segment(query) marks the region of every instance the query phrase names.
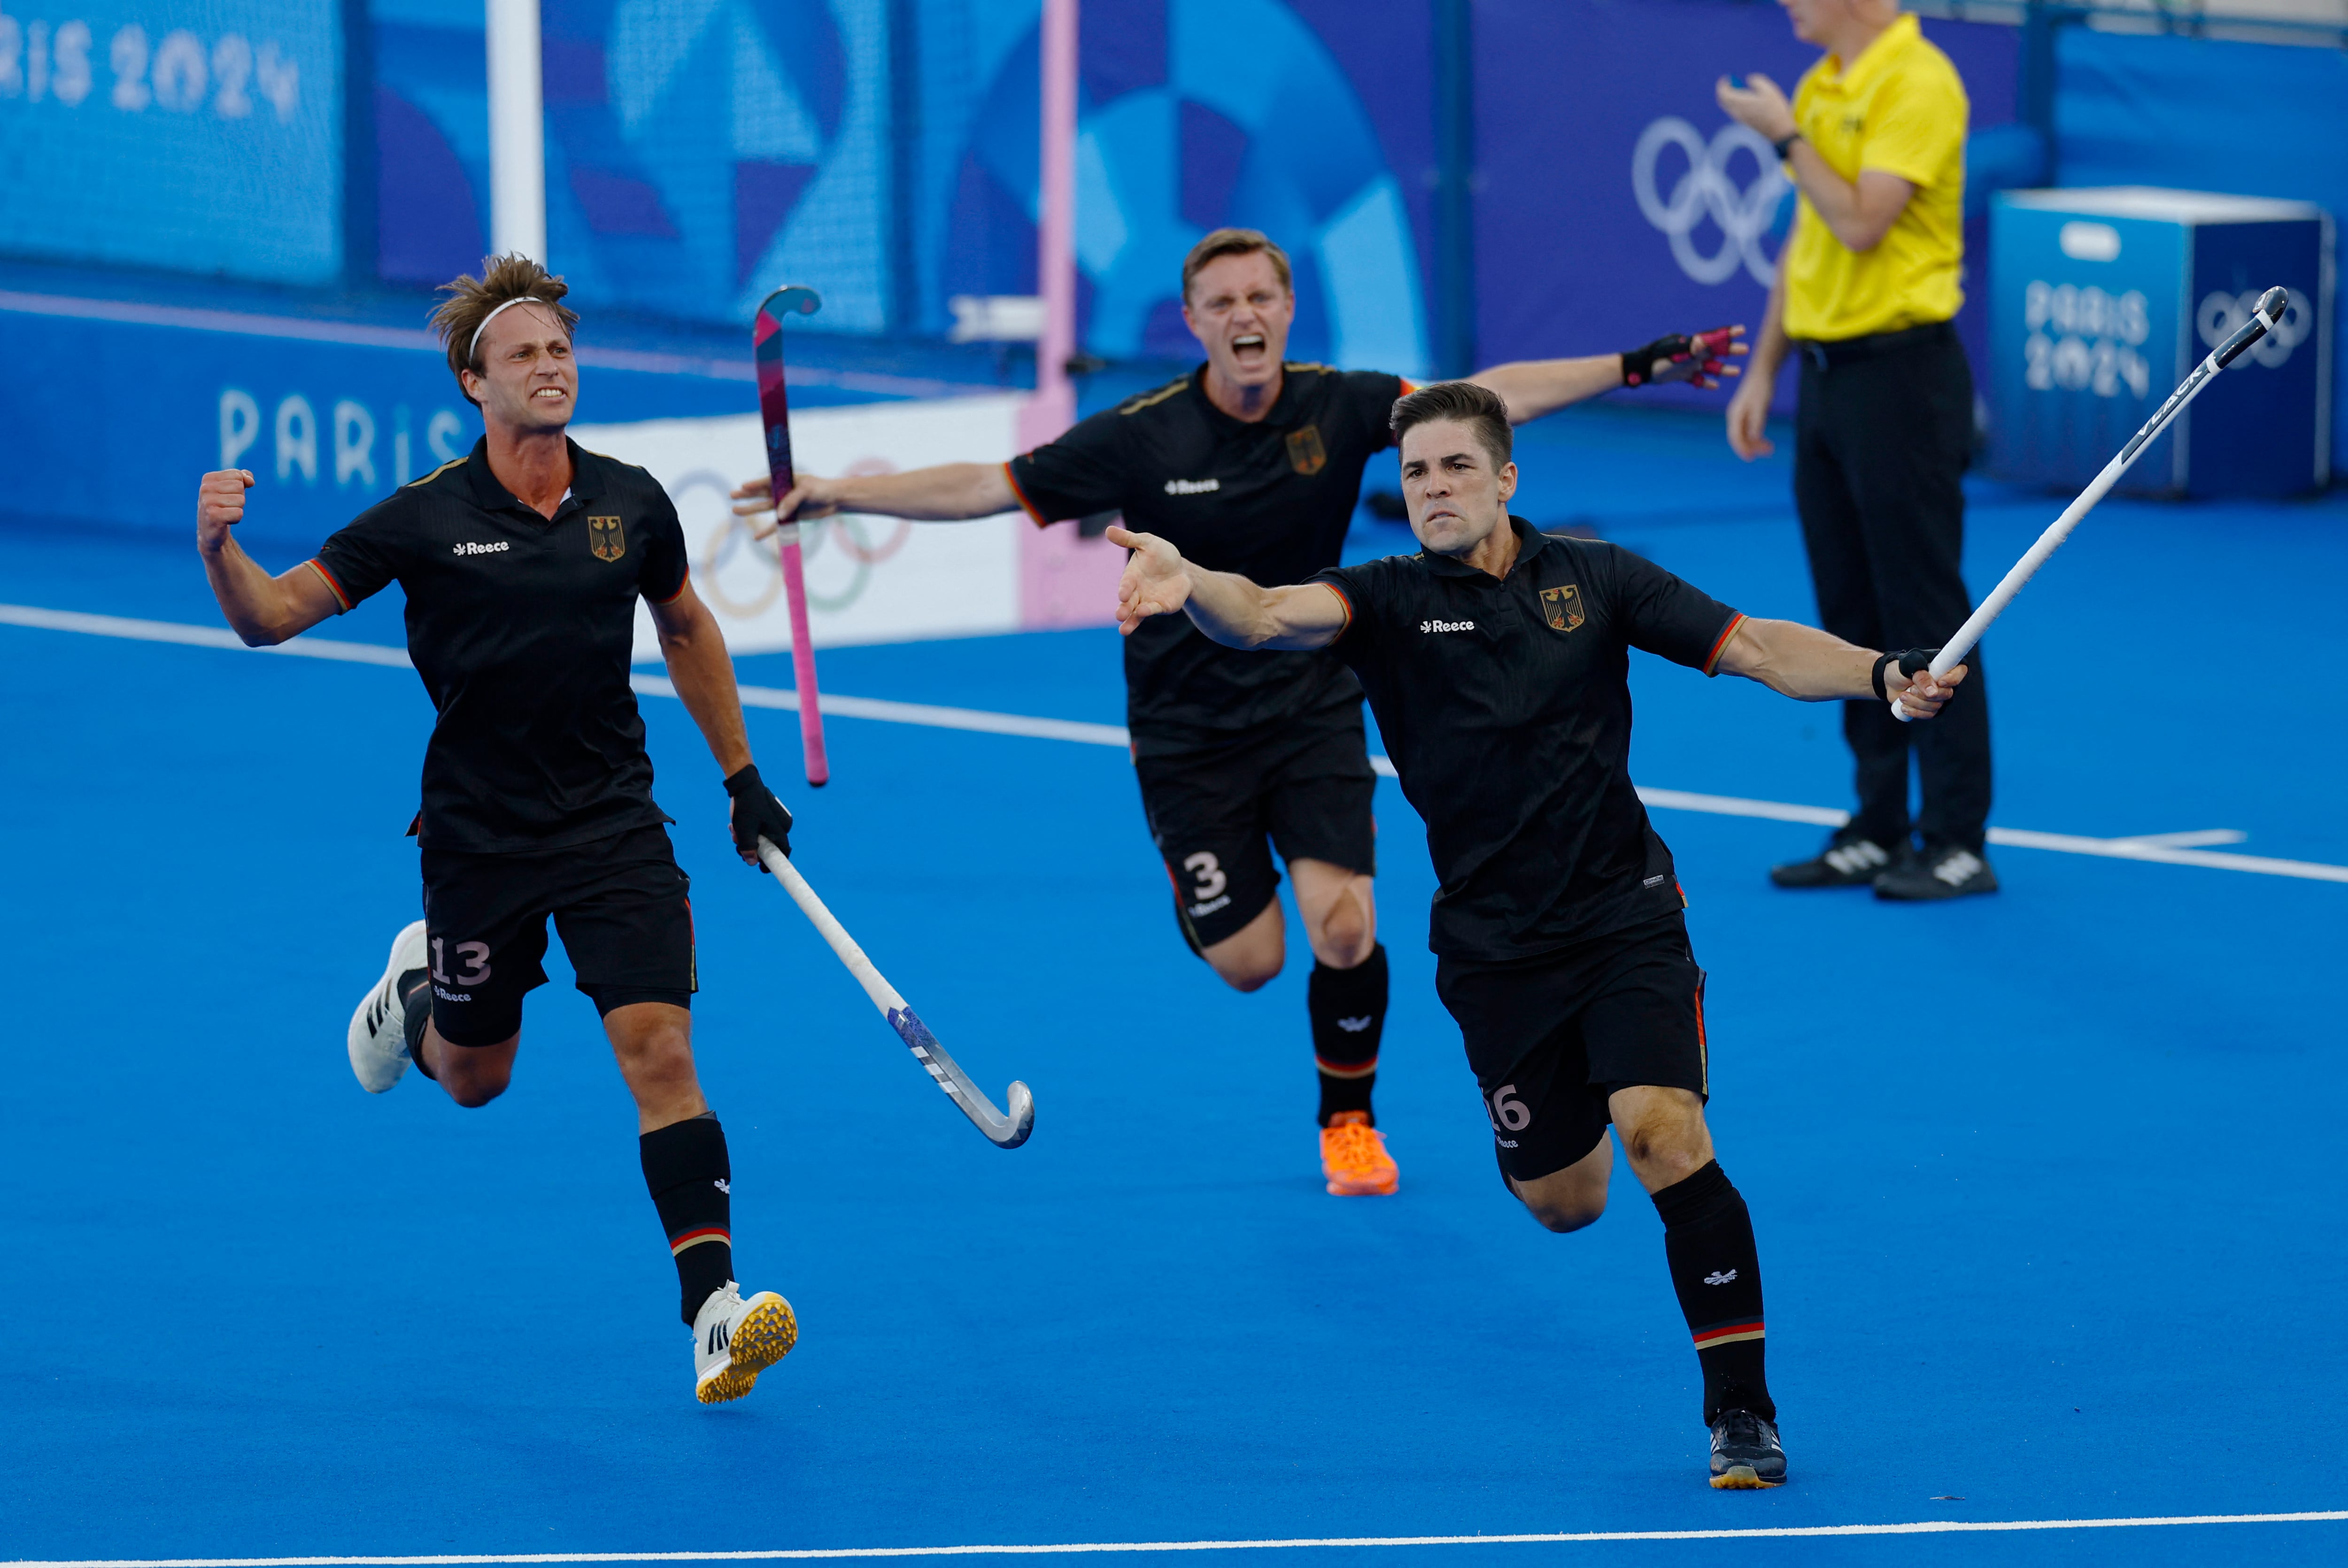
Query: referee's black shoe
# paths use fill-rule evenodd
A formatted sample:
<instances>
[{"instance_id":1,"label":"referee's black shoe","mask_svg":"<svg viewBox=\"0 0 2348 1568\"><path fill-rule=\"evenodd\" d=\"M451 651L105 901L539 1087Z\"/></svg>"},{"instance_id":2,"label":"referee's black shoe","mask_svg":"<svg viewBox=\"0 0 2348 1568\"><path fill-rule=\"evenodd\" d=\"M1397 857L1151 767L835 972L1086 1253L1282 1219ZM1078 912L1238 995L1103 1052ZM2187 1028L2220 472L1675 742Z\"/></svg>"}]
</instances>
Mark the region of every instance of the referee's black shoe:
<instances>
[{"instance_id":1,"label":"referee's black shoe","mask_svg":"<svg viewBox=\"0 0 2348 1568\"><path fill-rule=\"evenodd\" d=\"M1998 891L1999 884L1993 870L1980 851L1952 844L1928 844L1922 851L1885 871L1874 880L1875 893L1879 899L1909 902L1933 901Z\"/></svg>"},{"instance_id":2,"label":"referee's black shoe","mask_svg":"<svg viewBox=\"0 0 2348 1568\"><path fill-rule=\"evenodd\" d=\"M1812 859L1772 866L1769 880L1778 887L1791 889L1852 888L1874 885L1878 876L1894 866L1903 856L1903 847L1886 846L1846 828L1836 832L1821 853Z\"/></svg>"},{"instance_id":3,"label":"referee's black shoe","mask_svg":"<svg viewBox=\"0 0 2348 1568\"><path fill-rule=\"evenodd\" d=\"M1739 1408L1724 1410L1711 1425L1710 1485L1715 1490L1755 1490L1783 1485L1787 1478L1787 1460L1774 1423Z\"/></svg>"}]
</instances>

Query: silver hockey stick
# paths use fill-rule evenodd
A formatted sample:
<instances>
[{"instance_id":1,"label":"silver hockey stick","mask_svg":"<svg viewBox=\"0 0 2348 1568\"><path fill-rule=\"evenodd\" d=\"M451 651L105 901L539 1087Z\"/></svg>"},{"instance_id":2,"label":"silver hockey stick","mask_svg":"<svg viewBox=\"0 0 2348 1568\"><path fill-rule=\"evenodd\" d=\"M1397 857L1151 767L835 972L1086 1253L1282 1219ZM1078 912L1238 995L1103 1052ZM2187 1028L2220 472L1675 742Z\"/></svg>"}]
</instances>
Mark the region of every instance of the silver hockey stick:
<instances>
[{"instance_id":1,"label":"silver hockey stick","mask_svg":"<svg viewBox=\"0 0 2348 1568\"><path fill-rule=\"evenodd\" d=\"M794 900L932 1078L992 1143L1005 1150L1019 1147L1031 1135L1035 1115L1032 1093L1024 1082L1014 1080L1007 1090L1008 1115L999 1111L962 1069L824 904L791 862L769 841L760 837L759 859Z\"/></svg>"},{"instance_id":2,"label":"silver hockey stick","mask_svg":"<svg viewBox=\"0 0 2348 1568\"><path fill-rule=\"evenodd\" d=\"M2290 304L2287 290L2277 286L2263 293L2251 319L2202 360L2153 416L2011 569L1998 585L1931 662L1930 672L1937 680L1961 663L1991 624L2045 561L2064 543L2075 525L2102 500L2146 447L2224 369L2276 325ZM1895 696L1890 705L1894 715L1904 722L1912 721Z\"/></svg>"}]
</instances>

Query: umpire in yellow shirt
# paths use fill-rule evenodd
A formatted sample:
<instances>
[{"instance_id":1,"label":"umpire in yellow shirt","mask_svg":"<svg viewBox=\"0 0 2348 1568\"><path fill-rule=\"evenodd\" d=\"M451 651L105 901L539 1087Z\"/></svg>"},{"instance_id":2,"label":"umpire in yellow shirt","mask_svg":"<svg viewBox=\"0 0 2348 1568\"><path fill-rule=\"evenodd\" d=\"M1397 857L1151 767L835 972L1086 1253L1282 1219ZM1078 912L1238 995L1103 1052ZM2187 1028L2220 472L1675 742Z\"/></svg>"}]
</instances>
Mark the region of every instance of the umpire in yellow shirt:
<instances>
[{"instance_id":1,"label":"umpire in yellow shirt","mask_svg":"<svg viewBox=\"0 0 2348 1568\"><path fill-rule=\"evenodd\" d=\"M1794 484L1823 628L1863 647L1937 647L1961 626L1972 606L1959 570L1975 397L1967 360L1951 322L1960 305L1963 154L1969 104L1957 70L1893 0L1782 0L1798 37L1827 51L1798 82L1791 103L1768 77L1724 78L1715 90L1723 109L1772 142L1800 192L1796 224L1779 259L1761 335L1727 414L1728 443L1746 460L1774 450L1764 431L1774 379L1788 353L1801 356ZM1846 703L1844 731L1856 760L1858 810L1817 858L1772 869L1780 887L1869 887L1886 899L1937 899L1996 891L1983 847L1992 783L1988 708L1978 650L1968 697L1932 726L1901 726L1882 701ZM1922 809L1910 815L1909 756L1915 748Z\"/></svg>"}]
</instances>

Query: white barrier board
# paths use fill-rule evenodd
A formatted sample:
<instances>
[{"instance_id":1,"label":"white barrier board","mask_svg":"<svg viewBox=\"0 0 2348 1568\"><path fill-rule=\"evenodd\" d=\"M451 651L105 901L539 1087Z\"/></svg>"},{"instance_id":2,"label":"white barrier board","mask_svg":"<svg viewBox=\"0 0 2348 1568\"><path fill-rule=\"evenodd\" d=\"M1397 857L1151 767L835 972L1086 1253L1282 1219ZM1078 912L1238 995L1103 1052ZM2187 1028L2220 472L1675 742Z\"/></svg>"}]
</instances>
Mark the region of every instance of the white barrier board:
<instances>
[{"instance_id":1,"label":"white barrier board","mask_svg":"<svg viewBox=\"0 0 2348 1568\"><path fill-rule=\"evenodd\" d=\"M970 522L919 523L848 515L805 525L803 537L812 639L818 647L1004 633L1022 629L1023 534L1035 531L1022 514L1012 512ZM791 639L779 565L771 542L755 542L726 500L734 484L765 470L760 418L747 415L572 428L581 446L646 469L669 492L683 521L695 590L717 616L730 650L743 654L788 649ZM792 454L799 469L819 474L885 473L945 462L1002 462L1016 450L1015 424L1023 395L993 395L952 399L880 403L793 411ZM635 650L639 660L659 656L649 613L639 605Z\"/></svg>"}]
</instances>

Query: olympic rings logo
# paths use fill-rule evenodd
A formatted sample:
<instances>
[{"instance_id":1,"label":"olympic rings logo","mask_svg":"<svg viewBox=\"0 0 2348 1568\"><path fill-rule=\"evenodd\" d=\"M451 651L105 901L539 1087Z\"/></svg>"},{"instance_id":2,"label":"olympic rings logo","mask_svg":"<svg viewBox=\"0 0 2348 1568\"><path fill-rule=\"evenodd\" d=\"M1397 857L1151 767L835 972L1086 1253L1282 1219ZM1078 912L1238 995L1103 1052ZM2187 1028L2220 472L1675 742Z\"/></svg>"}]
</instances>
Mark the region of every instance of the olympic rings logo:
<instances>
[{"instance_id":1,"label":"olympic rings logo","mask_svg":"<svg viewBox=\"0 0 2348 1568\"><path fill-rule=\"evenodd\" d=\"M2215 291L2203 298L2196 314L2196 327L2204 344L2214 350L2250 320L2263 291L2254 289L2238 295ZM2248 351L2250 356L2266 367L2278 368L2287 362L2293 349L2307 336L2312 327L2311 315L2303 304L2304 291L2294 289L2283 317Z\"/></svg>"},{"instance_id":2,"label":"olympic rings logo","mask_svg":"<svg viewBox=\"0 0 2348 1568\"><path fill-rule=\"evenodd\" d=\"M1723 284L1742 268L1765 287L1774 283L1775 263L1760 247L1791 184L1784 175L1772 146L1751 129L1732 120L1706 141L1693 125L1679 117L1664 117L1650 124L1637 139L1632 160L1632 182L1640 210L1649 222L1667 235L1674 260L1689 277L1706 285ZM1666 148L1678 147L1689 163L1666 197L1657 190L1657 164ZM1730 179L1731 163L1738 151L1749 152L1758 167L1755 179L1740 190ZM1716 253L1707 255L1698 248L1694 234L1707 216L1724 236Z\"/></svg>"},{"instance_id":3,"label":"olympic rings logo","mask_svg":"<svg viewBox=\"0 0 2348 1568\"><path fill-rule=\"evenodd\" d=\"M700 593L715 609L733 619L749 621L765 614L779 600L785 586L777 548L754 538L748 520L732 513L728 500L731 486L726 479L712 470L695 470L667 487L673 500L680 501L694 490L710 490L721 506L720 520L708 534L695 569ZM911 538L913 523L901 519L888 539L876 546L866 533L871 520L858 514L842 514L800 525L801 561L811 565L828 544L854 564L846 588L832 594L820 593L810 585L807 600L811 610L839 612L856 603L870 584L874 568L900 552ZM870 458L850 465L847 472L856 475L894 472L894 464ZM738 598L742 573L757 575L757 591ZM729 592L726 573L738 563L735 588Z\"/></svg>"}]
</instances>

